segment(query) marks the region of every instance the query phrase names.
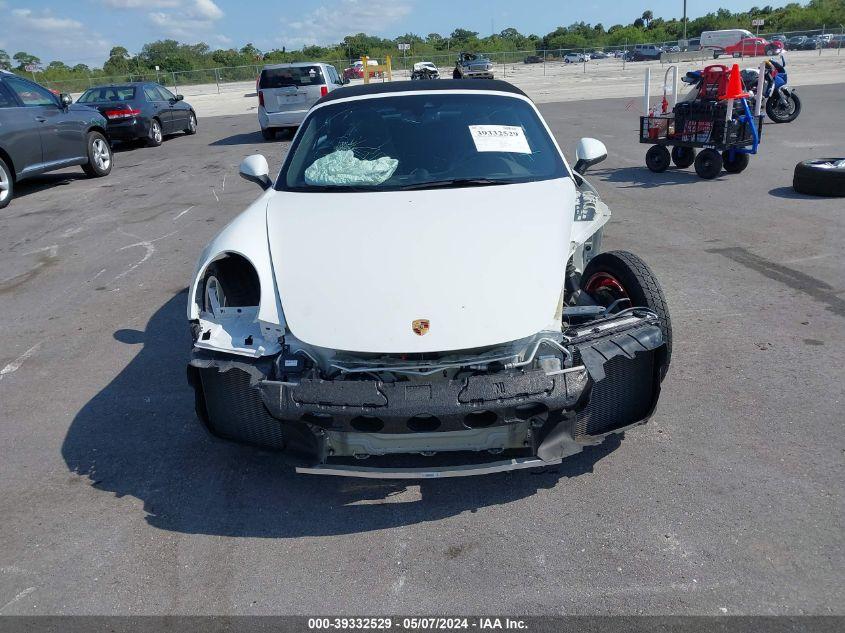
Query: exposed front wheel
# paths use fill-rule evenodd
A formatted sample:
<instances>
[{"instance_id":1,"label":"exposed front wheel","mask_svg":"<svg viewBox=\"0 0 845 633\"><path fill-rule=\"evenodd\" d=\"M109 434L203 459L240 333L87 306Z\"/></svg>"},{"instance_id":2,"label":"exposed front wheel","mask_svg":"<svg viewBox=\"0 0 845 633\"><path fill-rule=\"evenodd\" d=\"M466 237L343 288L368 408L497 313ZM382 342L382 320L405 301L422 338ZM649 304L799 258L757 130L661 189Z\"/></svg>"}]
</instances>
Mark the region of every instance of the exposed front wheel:
<instances>
[{"instance_id":1,"label":"exposed front wheel","mask_svg":"<svg viewBox=\"0 0 845 633\"><path fill-rule=\"evenodd\" d=\"M4 160L0 157L0 209L6 207L12 200L14 193L14 177L10 168Z\"/></svg>"},{"instance_id":2,"label":"exposed front wheel","mask_svg":"<svg viewBox=\"0 0 845 633\"><path fill-rule=\"evenodd\" d=\"M111 148L107 139L102 133L94 131L89 133L87 139L87 150L88 162L82 168L88 177L102 177L108 175L111 170L113 161Z\"/></svg>"},{"instance_id":3,"label":"exposed front wheel","mask_svg":"<svg viewBox=\"0 0 845 633\"><path fill-rule=\"evenodd\" d=\"M645 307L659 316L660 326L667 348L666 366L668 366L672 349L672 326L667 303L661 287L654 274L645 262L638 256L626 251L609 251L595 256L587 265L581 277L581 289L600 305L608 307L617 302L617 310L633 307Z\"/></svg>"},{"instance_id":4,"label":"exposed front wheel","mask_svg":"<svg viewBox=\"0 0 845 633\"><path fill-rule=\"evenodd\" d=\"M713 179L717 177L721 171L722 167L722 158L720 154L714 150L708 148L699 153L695 159L694 167L696 172L701 178L708 179Z\"/></svg>"},{"instance_id":5,"label":"exposed front wheel","mask_svg":"<svg viewBox=\"0 0 845 633\"><path fill-rule=\"evenodd\" d=\"M207 312L217 314L221 308L237 306L249 306L258 305L260 294L260 283L252 268L244 265L243 259L231 258L225 258L209 265L204 276L202 288L203 310Z\"/></svg>"}]
</instances>

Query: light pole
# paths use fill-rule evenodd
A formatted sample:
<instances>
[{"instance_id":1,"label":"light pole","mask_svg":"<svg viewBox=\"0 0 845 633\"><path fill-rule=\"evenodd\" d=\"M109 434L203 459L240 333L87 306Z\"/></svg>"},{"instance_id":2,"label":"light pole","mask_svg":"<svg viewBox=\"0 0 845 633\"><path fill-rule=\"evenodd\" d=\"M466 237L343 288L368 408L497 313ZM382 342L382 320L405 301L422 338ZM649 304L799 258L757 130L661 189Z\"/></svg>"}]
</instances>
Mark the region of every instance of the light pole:
<instances>
[{"instance_id":1,"label":"light pole","mask_svg":"<svg viewBox=\"0 0 845 633\"><path fill-rule=\"evenodd\" d=\"M683 0L683 39L686 40L687 38L687 0Z\"/></svg>"}]
</instances>

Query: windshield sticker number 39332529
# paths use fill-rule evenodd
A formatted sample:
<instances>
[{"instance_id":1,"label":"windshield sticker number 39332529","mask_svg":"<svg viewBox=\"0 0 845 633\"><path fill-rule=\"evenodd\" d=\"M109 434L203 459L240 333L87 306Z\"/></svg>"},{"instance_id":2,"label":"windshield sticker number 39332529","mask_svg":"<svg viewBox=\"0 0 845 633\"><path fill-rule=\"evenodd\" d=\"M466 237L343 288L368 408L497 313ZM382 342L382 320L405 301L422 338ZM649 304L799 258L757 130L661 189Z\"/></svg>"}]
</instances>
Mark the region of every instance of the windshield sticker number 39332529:
<instances>
[{"instance_id":1,"label":"windshield sticker number 39332529","mask_svg":"<svg viewBox=\"0 0 845 633\"><path fill-rule=\"evenodd\" d=\"M531 153L523 128L519 126L493 125L470 125L469 130L476 148L477 152L506 152L527 154Z\"/></svg>"}]
</instances>

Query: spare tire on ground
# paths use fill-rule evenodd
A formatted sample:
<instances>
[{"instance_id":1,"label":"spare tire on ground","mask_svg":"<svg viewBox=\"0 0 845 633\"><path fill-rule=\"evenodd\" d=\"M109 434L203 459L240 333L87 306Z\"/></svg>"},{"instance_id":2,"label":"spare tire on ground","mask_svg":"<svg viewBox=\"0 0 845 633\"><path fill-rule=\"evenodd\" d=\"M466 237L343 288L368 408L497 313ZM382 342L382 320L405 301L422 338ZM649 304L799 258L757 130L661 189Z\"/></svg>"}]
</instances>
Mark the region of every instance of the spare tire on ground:
<instances>
[{"instance_id":1,"label":"spare tire on ground","mask_svg":"<svg viewBox=\"0 0 845 633\"><path fill-rule=\"evenodd\" d=\"M845 196L845 158L819 158L802 161L795 166L793 184L794 190L800 193L813 195L838 197Z\"/></svg>"}]
</instances>

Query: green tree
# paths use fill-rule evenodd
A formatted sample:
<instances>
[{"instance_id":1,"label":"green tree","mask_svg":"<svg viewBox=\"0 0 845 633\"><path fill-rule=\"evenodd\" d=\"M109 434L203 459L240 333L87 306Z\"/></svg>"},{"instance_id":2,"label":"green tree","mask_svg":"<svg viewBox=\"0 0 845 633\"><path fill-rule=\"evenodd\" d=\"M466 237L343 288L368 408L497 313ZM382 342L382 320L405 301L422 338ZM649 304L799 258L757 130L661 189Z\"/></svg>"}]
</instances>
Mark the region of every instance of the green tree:
<instances>
[{"instance_id":1,"label":"green tree","mask_svg":"<svg viewBox=\"0 0 845 633\"><path fill-rule=\"evenodd\" d=\"M27 65L33 65L38 66L41 64L41 60L37 56L21 51L14 54L13 59L18 63L17 70L23 71Z\"/></svg>"},{"instance_id":2,"label":"green tree","mask_svg":"<svg viewBox=\"0 0 845 633\"><path fill-rule=\"evenodd\" d=\"M240 49L240 53L244 56L250 58L250 60L257 60L261 58L261 51L258 49L250 42Z\"/></svg>"},{"instance_id":3,"label":"green tree","mask_svg":"<svg viewBox=\"0 0 845 633\"><path fill-rule=\"evenodd\" d=\"M478 32L468 30L461 28L457 28L451 33L450 38L453 42L463 45L467 44L473 40L477 40Z\"/></svg>"},{"instance_id":4,"label":"green tree","mask_svg":"<svg viewBox=\"0 0 845 633\"><path fill-rule=\"evenodd\" d=\"M650 24L653 19L653 12L650 10L645 10L641 17L644 23L646 28L648 28Z\"/></svg>"},{"instance_id":5,"label":"green tree","mask_svg":"<svg viewBox=\"0 0 845 633\"><path fill-rule=\"evenodd\" d=\"M0 70L11 70L11 60L8 54L5 50L0 49Z\"/></svg>"},{"instance_id":6,"label":"green tree","mask_svg":"<svg viewBox=\"0 0 845 633\"><path fill-rule=\"evenodd\" d=\"M109 56L111 58L122 58L127 59L131 56L128 51L125 47L121 46L116 46L111 49Z\"/></svg>"}]
</instances>

